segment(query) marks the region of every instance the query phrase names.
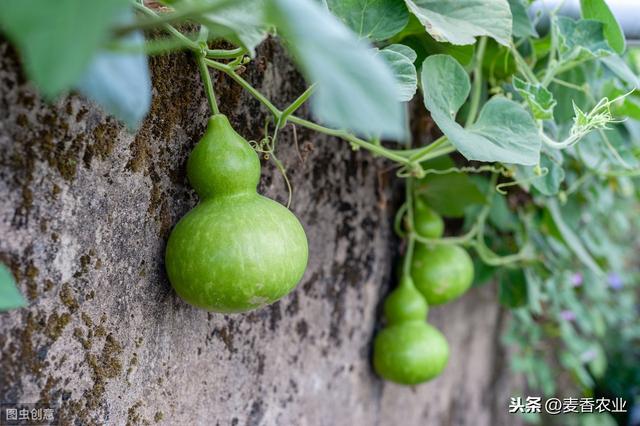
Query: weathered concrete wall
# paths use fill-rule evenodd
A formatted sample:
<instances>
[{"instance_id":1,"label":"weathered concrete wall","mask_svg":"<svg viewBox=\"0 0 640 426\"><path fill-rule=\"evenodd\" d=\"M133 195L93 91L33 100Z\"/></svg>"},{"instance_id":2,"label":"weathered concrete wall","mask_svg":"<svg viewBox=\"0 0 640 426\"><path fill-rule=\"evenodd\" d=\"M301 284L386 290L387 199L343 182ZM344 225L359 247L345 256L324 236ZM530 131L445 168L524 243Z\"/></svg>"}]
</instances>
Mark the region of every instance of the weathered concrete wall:
<instances>
[{"instance_id":1,"label":"weathered concrete wall","mask_svg":"<svg viewBox=\"0 0 640 426\"><path fill-rule=\"evenodd\" d=\"M453 355L444 374L434 382L411 389L381 382L370 369L370 343L379 319L379 302L388 289L397 248L389 223L394 210L390 175L379 177L386 164L365 152L354 152L343 142L298 129L296 145L290 128L283 132L277 149L295 189L292 208L306 228L310 244L310 265L298 290L271 307L244 315L226 316L199 311L182 302L171 290L163 270L164 245L172 225L197 202L193 191L185 184L185 158L202 133L209 114L195 67L185 54L153 59L154 97L152 112L142 128L135 136L82 99L71 97L47 106L20 76L18 61L6 44L0 44L0 259L12 268L30 307L0 315L0 402L43 402L60 407L63 424L272 425L482 425L515 424L505 413L511 382L498 340L503 319L490 286L474 291L446 308L433 309L430 318L450 340ZM304 85L276 44L268 40L260 49L258 59L244 74L281 107L302 91ZM265 114L249 96L220 75L215 81L222 108L242 135L250 139L261 139ZM284 202L287 190L273 166L265 161L260 192Z\"/></svg>"}]
</instances>

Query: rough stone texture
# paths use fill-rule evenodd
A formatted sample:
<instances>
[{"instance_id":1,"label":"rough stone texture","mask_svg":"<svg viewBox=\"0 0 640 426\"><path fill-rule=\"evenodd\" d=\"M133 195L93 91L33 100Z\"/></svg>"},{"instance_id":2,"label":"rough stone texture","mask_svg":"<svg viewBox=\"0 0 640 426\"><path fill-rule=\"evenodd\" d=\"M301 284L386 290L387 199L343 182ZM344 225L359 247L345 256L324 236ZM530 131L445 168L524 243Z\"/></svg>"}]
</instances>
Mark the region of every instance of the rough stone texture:
<instances>
[{"instance_id":1,"label":"rough stone texture","mask_svg":"<svg viewBox=\"0 0 640 426\"><path fill-rule=\"evenodd\" d=\"M209 114L195 67L185 54L153 59L154 95L152 110L141 130L133 136L95 107L74 95L49 106L41 101L20 75L17 57L5 43L0 47L0 260L11 266L30 307L0 315L0 401L42 402L59 406L64 424L271 425L504 425L516 423L507 413L508 396L515 393L499 341L503 318L491 286L475 290L449 306L432 310L431 319L450 340L453 355L443 376L428 384L410 389L382 382L370 371L370 344L379 320L379 304L392 281L392 266L399 250L390 228L394 197L390 175L380 173L389 165L365 152L353 152L346 143L298 129L296 145L290 128L281 134L277 153L286 166L294 188L293 209L307 229L311 263L297 291L268 308L244 315L226 316L196 310L175 297L163 271L164 243L173 224L197 202L185 181L185 158L203 131ZM305 88L278 45L269 40L260 47L258 58L244 74L281 107ZM224 76L215 77L222 108L242 135L253 140L263 138L264 110ZM275 168L265 160L261 192L283 202L287 191Z\"/></svg>"}]
</instances>

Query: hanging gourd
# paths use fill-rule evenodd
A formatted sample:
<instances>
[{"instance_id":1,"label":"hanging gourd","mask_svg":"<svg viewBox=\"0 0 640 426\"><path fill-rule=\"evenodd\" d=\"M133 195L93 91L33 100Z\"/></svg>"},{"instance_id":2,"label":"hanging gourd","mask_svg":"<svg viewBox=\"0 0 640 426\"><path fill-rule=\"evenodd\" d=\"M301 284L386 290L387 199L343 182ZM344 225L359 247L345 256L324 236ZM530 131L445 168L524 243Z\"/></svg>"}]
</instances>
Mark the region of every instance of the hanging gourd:
<instances>
[{"instance_id":1,"label":"hanging gourd","mask_svg":"<svg viewBox=\"0 0 640 426\"><path fill-rule=\"evenodd\" d=\"M192 305L212 311L224 313L242 312L262 307L276 301L293 290L302 277L307 265L308 247L305 233L298 219L284 206L257 193L256 189L260 176L260 164L258 156L245 139L233 129L226 116L217 113L210 118L206 132L189 157L187 167L188 180L201 198L199 204L184 216L171 232L166 251L166 268L171 284L179 296Z\"/></svg>"}]
</instances>

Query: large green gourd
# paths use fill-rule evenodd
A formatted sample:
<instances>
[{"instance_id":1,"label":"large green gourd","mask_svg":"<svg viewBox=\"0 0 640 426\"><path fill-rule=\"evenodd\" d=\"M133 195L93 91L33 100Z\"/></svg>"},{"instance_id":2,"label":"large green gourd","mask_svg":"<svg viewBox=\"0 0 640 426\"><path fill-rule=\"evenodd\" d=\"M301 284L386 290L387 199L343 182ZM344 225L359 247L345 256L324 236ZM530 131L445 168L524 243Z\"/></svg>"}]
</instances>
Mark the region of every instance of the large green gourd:
<instances>
[{"instance_id":1,"label":"large green gourd","mask_svg":"<svg viewBox=\"0 0 640 426\"><path fill-rule=\"evenodd\" d=\"M200 197L200 203L180 220L170 235L166 251L166 267L170 282L180 297L191 304L212 311L224 313L242 312L259 308L276 301L293 290L301 278L307 265L308 249L305 232L296 217L282 205L257 193L256 189L260 176L260 163L257 155L244 138L236 133L225 116L218 113L210 118L206 132L189 157L187 168L189 181Z\"/></svg>"}]
</instances>

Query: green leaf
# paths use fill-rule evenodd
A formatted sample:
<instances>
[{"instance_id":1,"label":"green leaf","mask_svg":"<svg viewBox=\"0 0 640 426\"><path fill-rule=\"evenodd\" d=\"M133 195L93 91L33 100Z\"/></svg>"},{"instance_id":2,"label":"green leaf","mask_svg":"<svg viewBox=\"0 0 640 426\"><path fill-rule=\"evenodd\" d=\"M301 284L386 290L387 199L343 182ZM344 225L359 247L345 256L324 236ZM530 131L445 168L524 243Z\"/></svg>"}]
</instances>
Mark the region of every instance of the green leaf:
<instances>
[{"instance_id":1,"label":"green leaf","mask_svg":"<svg viewBox=\"0 0 640 426\"><path fill-rule=\"evenodd\" d=\"M382 51L393 51L398 53L404 56L412 63L416 62L417 56L415 51L410 47L403 44L392 44L385 47Z\"/></svg>"},{"instance_id":2,"label":"green leaf","mask_svg":"<svg viewBox=\"0 0 640 426\"><path fill-rule=\"evenodd\" d=\"M457 173L453 172L448 174L428 174L417 182L417 189L421 197L427 204L441 215L447 217L463 217L468 206L475 205L484 204L486 200L483 194L469 176L463 173ZM455 166L452 160L448 157L441 157L422 164L424 169L446 170Z\"/></svg>"},{"instance_id":3,"label":"green leaf","mask_svg":"<svg viewBox=\"0 0 640 426\"><path fill-rule=\"evenodd\" d=\"M255 57L255 47L259 45L265 38L267 34L265 22L265 0L242 0L242 1L226 6L216 12L208 14L202 17L200 21L206 25L212 35L216 35L227 39L233 43L242 46L247 49L251 56Z\"/></svg>"},{"instance_id":4,"label":"green leaf","mask_svg":"<svg viewBox=\"0 0 640 426\"><path fill-rule=\"evenodd\" d=\"M485 201L484 196L467 176L458 172L445 175L432 174L420 180L420 186L425 190L421 195L425 202L440 214L445 217L463 217L465 212L465 208L473 204L481 204Z\"/></svg>"},{"instance_id":5,"label":"green leaf","mask_svg":"<svg viewBox=\"0 0 640 426\"><path fill-rule=\"evenodd\" d=\"M445 42L439 42L426 32L424 27L413 14L411 14L407 26L398 34L391 39L391 42L396 43L402 42L402 44L409 46L417 53L417 62L420 63L429 55L439 53L451 55L462 64L466 66L471 64L474 56L475 49L475 45L456 45Z\"/></svg>"},{"instance_id":6,"label":"green leaf","mask_svg":"<svg viewBox=\"0 0 640 426\"><path fill-rule=\"evenodd\" d=\"M498 276L500 277L499 286L499 302L504 306L511 308L518 308L526 305L528 300L527 291L527 283L522 269L506 269Z\"/></svg>"},{"instance_id":7,"label":"green leaf","mask_svg":"<svg viewBox=\"0 0 640 426\"><path fill-rule=\"evenodd\" d=\"M536 177L535 167L527 166L518 166L516 174L517 179L522 179L527 181L527 187L529 183L534 186L541 194L548 196L552 196L558 193L562 182L564 181L565 173L561 165L552 159L547 154L542 154L540 158L540 167L548 170L545 175Z\"/></svg>"},{"instance_id":8,"label":"green leaf","mask_svg":"<svg viewBox=\"0 0 640 426\"><path fill-rule=\"evenodd\" d=\"M0 311L5 311L26 306L26 302L25 300L16 287L15 281L10 271L4 264L0 263Z\"/></svg>"},{"instance_id":9,"label":"green leaf","mask_svg":"<svg viewBox=\"0 0 640 426\"><path fill-rule=\"evenodd\" d=\"M547 209L551 216L556 227L566 244L573 252L580 261L593 272L600 275L605 275L601 269L584 246L582 242L574 232L565 222L561 211L556 199L552 198L548 200Z\"/></svg>"},{"instance_id":10,"label":"green leaf","mask_svg":"<svg viewBox=\"0 0 640 426\"><path fill-rule=\"evenodd\" d=\"M577 21L567 17L560 16L555 19L554 24L561 41L561 46L560 50L562 60L567 61L577 61L608 56L614 53L614 52L605 40L603 30L604 26L601 22L589 20L581 20Z\"/></svg>"},{"instance_id":11,"label":"green leaf","mask_svg":"<svg viewBox=\"0 0 640 426\"><path fill-rule=\"evenodd\" d=\"M534 84L526 82L514 76L512 79L513 86L518 92L527 102L533 114L534 118L542 120L553 119L553 110L557 102L553 97L552 93L548 91L545 87L540 84Z\"/></svg>"},{"instance_id":12,"label":"green leaf","mask_svg":"<svg viewBox=\"0 0 640 426\"><path fill-rule=\"evenodd\" d=\"M17 47L23 60L28 77L34 81L44 96L50 99L68 90L81 76L86 69L101 43L107 39L109 29L117 17L129 7L127 0L103 0L97 1L75 0L1 0L0 5L0 29Z\"/></svg>"},{"instance_id":13,"label":"green leaf","mask_svg":"<svg viewBox=\"0 0 640 426\"><path fill-rule=\"evenodd\" d=\"M388 63L394 74L397 84L397 98L401 101L410 101L413 97L417 89L417 72L414 63L417 56L415 52L409 47L399 44L392 44L379 51L379 55Z\"/></svg>"},{"instance_id":14,"label":"green leaf","mask_svg":"<svg viewBox=\"0 0 640 426\"><path fill-rule=\"evenodd\" d=\"M538 164L541 142L537 127L531 116L518 104L503 97L494 97L486 103L480 113L476 123L466 129L459 125L455 120L455 115L467 98L470 88L469 78L460 64L448 55L433 55L424 60L421 77L425 106L431 113L433 119L455 147L469 160L492 162L501 162L528 165Z\"/></svg>"},{"instance_id":15,"label":"green leaf","mask_svg":"<svg viewBox=\"0 0 640 426\"><path fill-rule=\"evenodd\" d=\"M538 35L531 20L527 11L527 7L522 0L509 0L509 5L511 10L513 22L512 27L513 36L522 38L527 37L537 37Z\"/></svg>"},{"instance_id":16,"label":"green leaf","mask_svg":"<svg viewBox=\"0 0 640 426\"><path fill-rule=\"evenodd\" d=\"M146 55L142 53L124 53L109 51L101 51L94 58L79 82L75 86L80 92L98 103L108 112L124 122L131 130L136 129L148 112L151 102L151 80ZM126 36L122 41L133 48L140 48L144 43L144 38L141 32L135 32ZM130 22L134 19L132 11L125 22Z\"/></svg>"},{"instance_id":17,"label":"green leaf","mask_svg":"<svg viewBox=\"0 0 640 426\"><path fill-rule=\"evenodd\" d=\"M400 32L408 24L409 13L405 5L400 0L328 0L327 4L331 12L338 17L359 36L369 38L370 40L377 41L388 39Z\"/></svg>"},{"instance_id":18,"label":"green leaf","mask_svg":"<svg viewBox=\"0 0 640 426\"><path fill-rule=\"evenodd\" d=\"M468 97L470 90L470 80L465 70L455 59L448 55L441 55L440 54L430 56L424 60L422 67L421 81L426 103L428 99L436 111L446 114L450 119L454 119L457 113ZM427 108L431 110L428 104Z\"/></svg>"},{"instance_id":19,"label":"green leaf","mask_svg":"<svg viewBox=\"0 0 640 426\"><path fill-rule=\"evenodd\" d=\"M508 46L511 40L512 28L512 18L508 0L405 0L407 7L422 23L429 34L439 41L445 41L459 45L474 44L477 36L489 36L501 44Z\"/></svg>"},{"instance_id":20,"label":"green leaf","mask_svg":"<svg viewBox=\"0 0 640 426\"><path fill-rule=\"evenodd\" d=\"M586 19L591 19L603 23L604 27L604 34L610 47L618 53L621 54L625 51L625 37L620 25L604 0L580 0L582 17Z\"/></svg>"},{"instance_id":21,"label":"green leaf","mask_svg":"<svg viewBox=\"0 0 640 426\"><path fill-rule=\"evenodd\" d=\"M288 43L288 47L308 80L319 83L317 91L311 100L312 108L321 121L336 127L364 134L402 140L407 136L403 106L397 99L395 79L387 64L366 44L357 40L356 36L335 17L310 0L270 0L267 7L268 16Z\"/></svg>"}]
</instances>

